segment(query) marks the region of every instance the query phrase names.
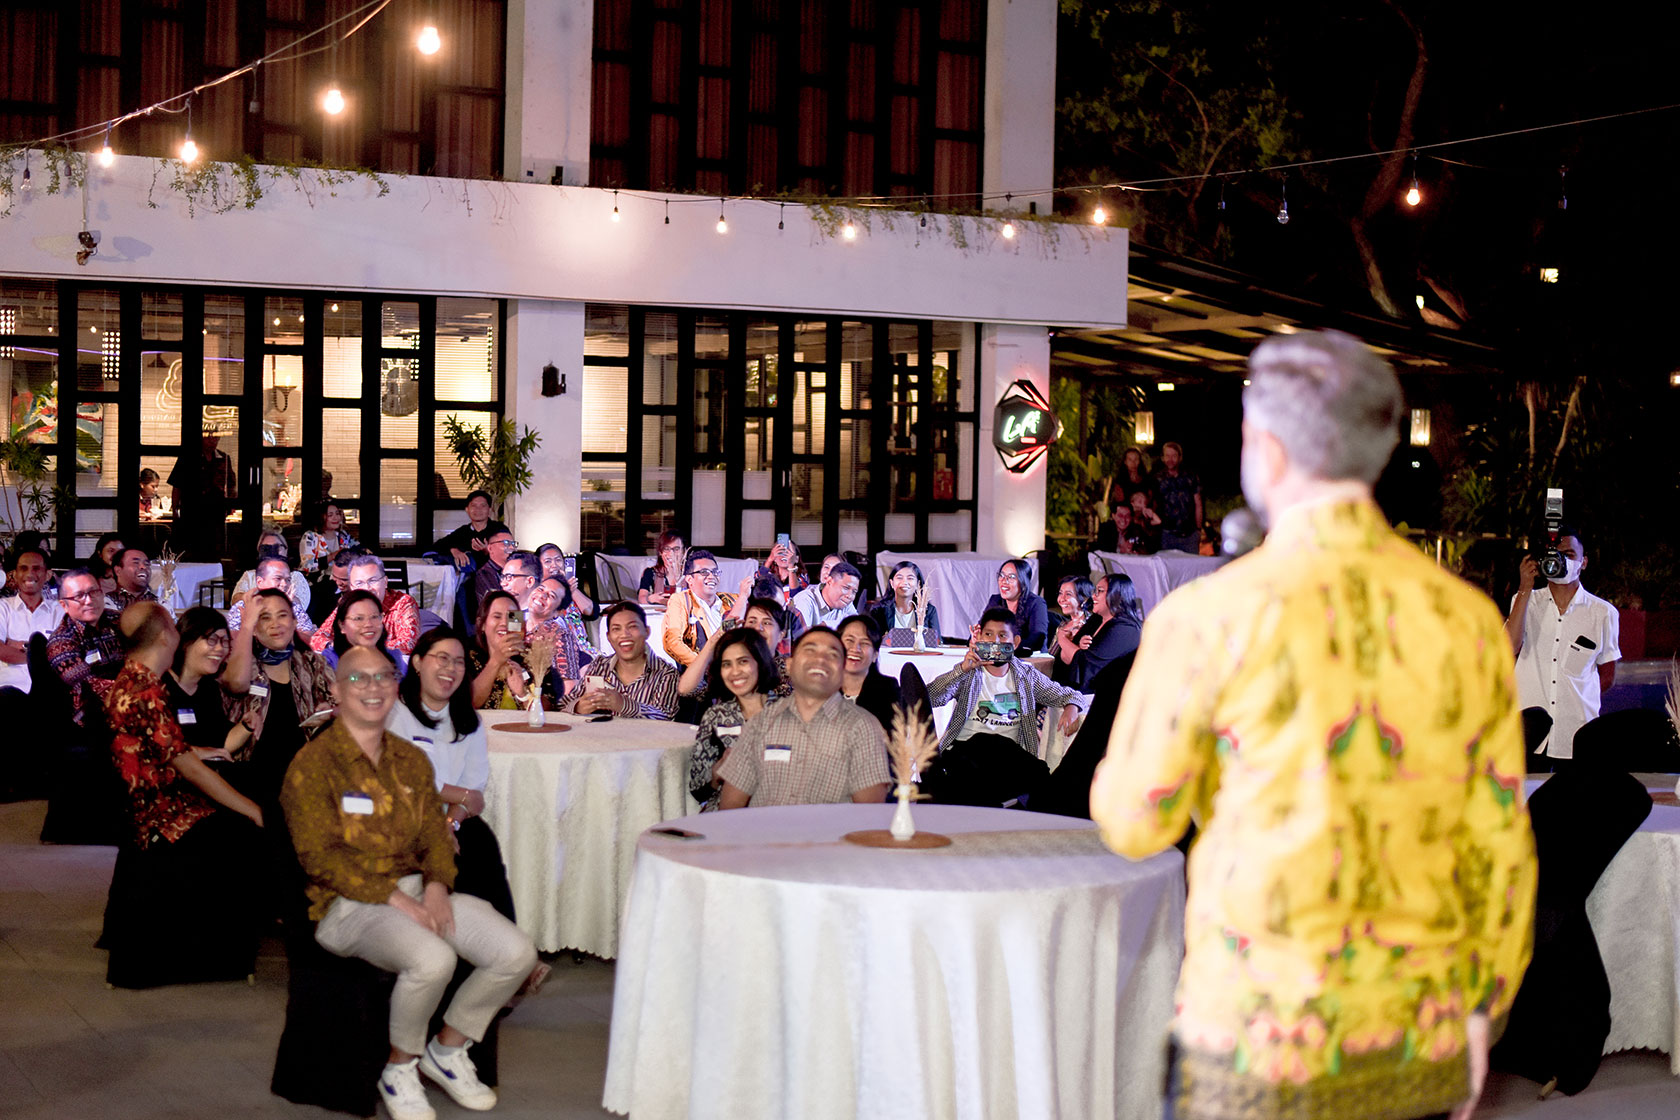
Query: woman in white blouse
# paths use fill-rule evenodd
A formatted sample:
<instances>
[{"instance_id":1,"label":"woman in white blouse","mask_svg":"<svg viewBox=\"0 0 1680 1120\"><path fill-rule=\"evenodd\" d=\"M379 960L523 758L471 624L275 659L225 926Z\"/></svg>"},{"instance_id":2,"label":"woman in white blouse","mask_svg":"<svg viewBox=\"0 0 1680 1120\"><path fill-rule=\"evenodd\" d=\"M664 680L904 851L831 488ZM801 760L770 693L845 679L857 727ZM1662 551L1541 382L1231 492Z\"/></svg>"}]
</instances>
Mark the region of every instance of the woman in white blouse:
<instances>
[{"instance_id":1,"label":"woman in white blouse","mask_svg":"<svg viewBox=\"0 0 1680 1120\"><path fill-rule=\"evenodd\" d=\"M514 919L513 903L497 839L480 817L485 805L483 791L489 776L487 730L473 704L463 642L445 625L422 634L409 660L409 669L399 688L399 699L387 718L387 730L417 746L428 756L457 841L457 889L484 899L510 920Z\"/></svg>"}]
</instances>

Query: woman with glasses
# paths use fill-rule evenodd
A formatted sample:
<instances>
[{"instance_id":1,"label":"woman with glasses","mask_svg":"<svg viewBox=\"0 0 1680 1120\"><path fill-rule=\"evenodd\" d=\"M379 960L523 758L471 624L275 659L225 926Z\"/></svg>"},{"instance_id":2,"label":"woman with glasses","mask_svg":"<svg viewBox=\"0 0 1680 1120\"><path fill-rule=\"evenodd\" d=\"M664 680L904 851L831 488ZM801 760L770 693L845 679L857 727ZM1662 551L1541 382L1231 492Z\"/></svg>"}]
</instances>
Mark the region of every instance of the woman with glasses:
<instances>
[{"instance_id":1,"label":"woman with glasses","mask_svg":"<svg viewBox=\"0 0 1680 1120\"><path fill-rule=\"evenodd\" d=\"M408 670L408 661L400 651L390 649L387 642L381 598L368 589L357 589L346 593L335 613L330 647L322 651L322 658L336 670L339 659L346 650L354 646L376 649L393 661L400 679Z\"/></svg>"},{"instance_id":2,"label":"woman with glasses","mask_svg":"<svg viewBox=\"0 0 1680 1120\"><path fill-rule=\"evenodd\" d=\"M232 641L226 621L220 612L210 607L193 607L183 612L177 621L179 641L171 670L163 676L163 687L187 742L201 761L231 764L250 738L246 727L227 716L220 679L230 654ZM226 778L228 771L217 769Z\"/></svg>"},{"instance_id":3,"label":"woman with glasses","mask_svg":"<svg viewBox=\"0 0 1680 1120\"><path fill-rule=\"evenodd\" d=\"M726 620L726 628L712 635L696 660L685 669L679 681L679 693L684 696L693 696L707 690L716 651L725 639L738 629L750 629L759 633L770 652L780 682L771 690L772 699L791 695L792 688L787 669L787 627L790 614L776 599L753 597L738 600L732 616L739 612L740 623L733 625Z\"/></svg>"},{"instance_id":4,"label":"woman with glasses","mask_svg":"<svg viewBox=\"0 0 1680 1120\"><path fill-rule=\"evenodd\" d=\"M562 548L552 543L545 543L537 547L535 554L541 569L540 580L556 579L568 587L569 609L583 618L593 618L597 611L597 604L582 590L576 571L576 563L573 557L571 574L567 570L567 558Z\"/></svg>"},{"instance_id":5,"label":"woman with glasses","mask_svg":"<svg viewBox=\"0 0 1680 1120\"><path fill-rule=\"evenodd\" d=\"M758 715L775 698L783 679L776 666L767 643L758 631L743 626L726 631L710 647L707 697L709 704L700 719L691 759L689 779L690 790L704 812L717 809L722 783L715 770L734 743L746 721Z\"/></svg>"},{"instance_id":6,"label":"woman with glasses","mask_svg":"<svg viewBox=\"0 0 1680 1120\"><path fill-rule=\"evenodd\" d=\"M656 555L643 574L639 585L638 600L642 605L665 607L672 594L681 589L686 548L683 538L677 533L666 531L656 541Z\"/></svg>"},{"instance_id":7,"label":"woman with glasses","mask_svg":"<svg viewBox=\"0 0 1680 1120\"><path fill-rule=\"evenodd\" d=\"M296 619L288 595L277 589L252 589L242 600L241 629L233 633L232 648L224 673L224 689L229 695L228 712L248 729L250 740L243 754L234 757L253 762L252 798L262 805L272 805L287 767L312 730L331 717L335 706L333 694L334 669L318 654L296 641Z\"/></svg>"},{"instance_id":8,"label":"woman with glasses","mask_svg":"<svg viewBox=\"0 0 1680 1120\"><path fill-rule=\"evenodd\" d=\"M485 806L484 789L489 777L487 729L473 705L465 649L461 639L448 626L440 626L421 636L399 688L398 699L386 720L387 730L418 747L430 759L436 786L456 841L456 890L483 898L508 919L515 920L513 903L498 842L481 817Z\"/></svg>"},{"instance_id":9,"label":"woman with glasses","mask_svg":"<svg viewBox=\"0 0 1680 1120\"><path fill-rule=\"evenodd\" d=\"M999 592L988 600L985 610L1002 608L1010 611L1016 618L1019 640L1018 653L1024 655L1039 651L1044 645L1049 632L1049 611L1044 599L1030 589L1033 570L1029 561L1021 558L1010 558L1000 566L997 577Z\"/></svg>"}]
</instances>

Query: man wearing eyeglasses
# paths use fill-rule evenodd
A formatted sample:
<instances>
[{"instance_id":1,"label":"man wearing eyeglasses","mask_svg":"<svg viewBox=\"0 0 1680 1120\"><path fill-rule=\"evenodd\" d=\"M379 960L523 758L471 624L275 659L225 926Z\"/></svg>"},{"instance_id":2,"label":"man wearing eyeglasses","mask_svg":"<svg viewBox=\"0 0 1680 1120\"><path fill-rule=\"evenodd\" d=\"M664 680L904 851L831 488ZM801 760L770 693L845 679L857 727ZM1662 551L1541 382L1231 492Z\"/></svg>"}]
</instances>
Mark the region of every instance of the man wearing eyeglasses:
<instances>
[{"instance_id":1,"label":"man wearing eyeglasses","mask_svg":"<svg viewBox=\"0 0 1680 1120\"><path fill-rule=\"evenodd\" d=\"M476 617L478 605L484 596L501 589L502 572L513 553L519 550L518 542L509 531L503 529L490 536L485 545L479 567L469 587L465 617L469 619Z\"/></svg>"},{"instance_id":2,"label":"man wearing eyeglasses","mask_svg":"<svg viewBox=\"0 0 1680 1120\"><path fill-rule=\"evenodd\" d=\"M831 567L825 558L826 573L818 584L811 585L794 596L789 603L789 611L800 619L802 630L822 626L837 628L845 619L857 614L856 601L861 575L856 567L843 560L837 560Z\"/></svg>"},{"instance_id":3,"label":"man wearing eyeglasses","mask_svg":"<svg viewBox=\"0 0 1680 1120\"><path fill-rule=\"evenodd\" d=\"M378 597L382 605L387 648L411 654L419 638L419 608L413 598L405 593L389 589L383 560L376 555L362 554L351 560L348 568L349 590L366 590ZM310 648L321 653L331 644L337 608L335 607L310 640Z\"/></svg>"},{"instance_id":4,"label":"man wearing eyeglasses","mask_svg":"<svg viewBox=\"0 0 1680 1120\"><path fill-rule=\"evenodd\" d=\"M60 582L60 602L66 611L64 619L48 639L46 652L50 663L70 691L73 721L79 726L84 726L87 710L101 706L123 664L124 653L115 618L105 612L105 597L98 577L85 568L77 568L66 574Z\"/></svg>"},{"instance_id":5,"label":"man wearing eyeglasses","mask_svg":"<svg viewBox=\"0 0 1680 1120\"><path fill-rule=\"evenodd\" d=\"M254 570L253 586L258 590L275 589L287 595L292 604L298 633L307 637L315 634L316 626L296 597L289 563L281 556L270 554L259 560ZM228 614L229 631L237 631L242 628L244 600L242 598L233 604ZM331 626L326 629L330 640Z\"/></svg>"},{"instance_id":6,"label":"man wearing eyeglasses","mask_svg":"<svg viewBox=\"0 0 1680 1120\"><path fill-rule=\"evenodd\" d=\"M663 642L666 653L681 666L686 667L697 658L712 634L723 629L724 617L734 608L736 597L732 594L719 592L719 570L714 554L704 549L690 550L684 569L684 588L672 594L667 603Z\"/></svg>"}]
</instances>

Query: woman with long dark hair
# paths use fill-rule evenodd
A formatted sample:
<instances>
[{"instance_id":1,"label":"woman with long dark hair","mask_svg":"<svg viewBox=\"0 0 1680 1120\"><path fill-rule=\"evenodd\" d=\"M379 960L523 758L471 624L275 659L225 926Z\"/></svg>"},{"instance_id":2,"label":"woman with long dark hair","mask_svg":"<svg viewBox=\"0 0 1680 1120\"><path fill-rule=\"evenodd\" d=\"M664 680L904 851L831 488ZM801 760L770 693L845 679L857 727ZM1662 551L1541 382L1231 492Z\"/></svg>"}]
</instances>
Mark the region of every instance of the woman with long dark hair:
<instances>
[{"instance_id":1,"label":"woman with long dark hair","mask_svg":"<svg viewBox=\"0 0 1680 1120\"><path fill-rule=\"evenodd\" d=\"M171 670L163 676L162 684L186 740L201 761L232 762L235 751L240 750L250 738L247 729L226 715L220 679L231 653L232 638L222 612L209 607L192 607L183 612L177 620L179 640Z\"/></svg>"},{"instance_id":2,"label":"woman with long dark hair","mask_svg":"<svg viewBox=\"0 0 1680 1120\"><path fill-rule=\"evenodd\" d=\"M746 721L759 714L772 699L771 694L777 690L781 680L768 644L756 629L744 626L723 631L712 647L706 696L710 703L701 717L692 754L689 779L690 790L703 811L716 809L722 783L715 770L734 743Z\"/></svg>"},{"instance_id":3,"label":"woman with long dark hair","mask_svg":"<svg viewBox=\"0 0 1680 1120\"><path fill-rule=\"evenodd\" d=\"M1094 632L1076 639L1061 629L1056 634L1056 652L1058 663L1067 665L1066 684L1088 694L1097 675L1112 662L1136 650L1140 640L1143 610L1133 582L1124 574L1114 573L1100 577L1095 586L1093 614L1102 621Z\"/></svg>"},{"instance_id":4,"label":"woman with long dark hair","mask_svg":"<svg viewBox=\"0 0 1680 1120\"><path fill-rule=\"evenodd\" d=\"M464 643L450 627L439 626L420 637L399 688L399 698L386 719L387 730L417 746L430 759L437 788L458 844L456 889L483 898L511 921L516 917L498 841L481 817L485 804L483 791L489 776L487 729L473 705Z\"/></svg>"},{"instance_id":5,"label":"woman with long dark hair","mask_svg":"<svg viewBox=\"0 0 1680 1120\"><path fill-rule=\"evenodd\" d=\"M686 553L685 543L680 534L666 530L657 538L655 556L642 575L638 590L638 601L645 606L663 607L673 593L683 587L683 570Z\"/></svg>"},{"instance_id":6,"label":"woman with long dark hair","mask_svg":"<svg viewBox=\"0 0 1680 1120\"><path fill-rule=\"evenodd\" d=\"M1022 655L1036 652L1043 647L1049 632L1048 608L1043 598L1031 590L1033 571L1031 563L1023 558L1010 558L1001 564L997 574L999 592L989 599L984 609L1008 609L1016 618L1016 634L1020 639L1018 649Z\"/></svg>"},{"instance_id":7,"label":"woman with long dark hair","mask_svg":"<svg viewBox=\"0 0 1680 1120\"><path fill-rule=\"evenodd\" d=\"M473 646L466 651L471 678L471 699L475 708L523 708L529 702L531 673L525 659L526 641L523 613L515 596L499 589L488 594L479 602ZM548 673L544 682L545 692L549 689L556 674Z\"/></svg>"},{"instance_id":8,"label":"woman with long dark hair","mask_svg":"<svg viewBox=\"0 0 1680 1120\"><path fill-rule=\"evenodd\" d=\"M331 645L321 655L335 670L339 659L350 647L359 646L375 649L393 662L400 678L407 673L408 661L400 651L390 649L387 642L381 598L365 588L348 591L341 599L334 616Z\"/></svg>"},{"instance_id":9,"label":"woman with long dark hair","mask_svg":"<svg viewBox=\"0 0 1680 1120\"><path fill-rule=\"evenodd\" d=\"M251 736L243 754L235 752L236 761L248 758L255 766L251 797L265 807L274 803L287 768L312 729L331 716L337 705L333 695L334 669L318 654L296 640L296 619L288 595L277 589L252 589L241 601L241 629L232 634L232 647L223 678L227 715L243 724Z\"/></svg>"},{"instance_id":10,"label":"woman with long dark hair","mask_svg":"<svg viewBox=\"0 0 1680 1120\"><path fill-rule=\"evenodd\" d=\"M869 606L868 611L883 635L883 644L889 647L914 645L915 620L914 598L926 582L919 566L907 559L896 563L889 576L887 594ZM924 619L924 640L928 646L939 646L941 633L937 608L929 602Z\"/></svg>"},{"instance_id":11,"label":"woman with long dark hair","mask_svg":"<svg viewBox=\"0 0 1680 1120\"><path fill-rule=\"evenodd\" d=\"M1103 618L1094 611L1094 586L1090 579L1080 575L1068 575L1061 579L1058 590L1057 603L1060 615L1048 645L1048 650L1055 658L1050 678L1057 683L1070 686L1074 683L1071 671L1072 655L1078 652L1081 639L1094 635L1103 623Z\"/></svg>"}]
</instances>

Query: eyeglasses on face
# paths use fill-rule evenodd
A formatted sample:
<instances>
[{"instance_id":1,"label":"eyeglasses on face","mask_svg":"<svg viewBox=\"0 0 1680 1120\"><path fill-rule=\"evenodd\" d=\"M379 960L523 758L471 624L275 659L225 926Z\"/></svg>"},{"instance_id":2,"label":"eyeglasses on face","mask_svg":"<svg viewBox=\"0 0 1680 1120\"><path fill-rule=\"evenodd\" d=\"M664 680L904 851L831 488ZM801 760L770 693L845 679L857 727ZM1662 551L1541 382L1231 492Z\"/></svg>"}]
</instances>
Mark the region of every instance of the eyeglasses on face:
<instances>
[{"instance_id":1,"label":"eyeglasses on face","mask_svg":"<svg viewBox=\"0 0 1680 1120\"><path fill-rule=\"evenodd\" d=\"M61 600L82 603L87 603L102 600L104 596L102 589L95 588L75 594L61 594Z\"/></svg>"},{"instance_id":2,"label":"eyeglasses on face","mask_svg":"<svg viewBox=\"0 0 1680 1120\"><path fill-rule=\"evenodd\" d=\"M433 651L426 656L439 667L448 668L460 668L465 666L466 662L464 658L436 651Z\"/></svg>"},{"instance_id":3,"label":"eyeglasses on face","mask_svg":"<svg viewBox=\"0 0 1680 1120\"><path fill-rule=\"evenodd\" d=\"M350 687L363 690L379 688L396 683L397 679L395 672L385 671L377 671L372 673L354 672L347 673L343 678Z\"/></svg>"},{"instance_id":4,"label":"eyeglasses on face","mask_svg":"<svg viewBox=\"0 0 1680 1120\"><path fill-rule=\"evenodd\" d=\"M715 568L696 568L690 574L709 581L716 581L718 578L718 570Z\"/></svg>"},{"instance_id":5,"label":"eyeglasses on face","mask_svg":"<svg viewBox=\"0 0 1680 1120\"><path fill-rule=\"evenodd\" d=\"M232 643L229 635L225 633L219 633L205 636L202 640L206 645L212 649L219 649L230 648Z\"/></svg>"}]
</instances>

